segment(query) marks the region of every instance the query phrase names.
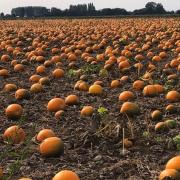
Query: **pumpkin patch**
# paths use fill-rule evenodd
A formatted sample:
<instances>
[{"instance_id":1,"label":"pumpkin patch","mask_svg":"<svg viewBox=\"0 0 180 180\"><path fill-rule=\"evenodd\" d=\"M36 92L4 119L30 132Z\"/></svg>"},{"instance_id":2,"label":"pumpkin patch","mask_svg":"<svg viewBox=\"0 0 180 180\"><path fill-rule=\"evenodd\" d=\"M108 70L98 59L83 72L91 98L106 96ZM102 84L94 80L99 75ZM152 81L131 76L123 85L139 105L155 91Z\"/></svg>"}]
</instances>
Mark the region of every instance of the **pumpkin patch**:
<instances>
[{"instance_id":1,"label":"pumpkin patch","mask_svg":"<svg viewBox=\"0 0 180 180\"><path fill-rule=\"evenodd\" d=\"M0 30L0 97L0 178L9 179L79 180L87 179L92 180L107 179L111 180L120 179L161 179L170 178L178 180L180 176L179 158L180 142L179 131L180 127L179 114L180 90L179 86L180 58L180 52L179 17L162 17L94 18L80 18L44 19L0 20L2 26ZM56 13L63 13L55 8L51 8ZM102 14L107 12L99 10ZM91 3L87 8L91 8Z\"/></svg>"}]
</instances>

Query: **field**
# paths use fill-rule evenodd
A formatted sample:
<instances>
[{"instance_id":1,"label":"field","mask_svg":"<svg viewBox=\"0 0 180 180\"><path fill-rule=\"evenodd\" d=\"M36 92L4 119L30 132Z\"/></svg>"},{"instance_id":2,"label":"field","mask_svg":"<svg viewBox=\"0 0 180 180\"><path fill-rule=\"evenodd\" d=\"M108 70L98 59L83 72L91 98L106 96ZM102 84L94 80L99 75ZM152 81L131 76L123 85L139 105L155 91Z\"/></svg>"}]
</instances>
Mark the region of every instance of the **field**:
<instances>
[{"instance_id":1,"label":"field","mask_svg":"<svg viewBox=\"0 0 180 180\"><path fill-rule=\"evenodd\" d=\"M180 18L140 18L118 19L108 18L110 19L46 20L17 20L1 21L0 40L0 144L0 179L15 180L24 177L28 177L34 180L50 180L61 170L72 170L83 180L156 180L164 169L169 159L180 155L180 86L179 80L180 70ZM180 162L176 162L178 168L172 168L180 171ZM76 180L70 177L65 180ZM12 126L16 126L16 128L7 129ZM46 140L55 138L52 142Z\"/></svg>"}]
</instances>

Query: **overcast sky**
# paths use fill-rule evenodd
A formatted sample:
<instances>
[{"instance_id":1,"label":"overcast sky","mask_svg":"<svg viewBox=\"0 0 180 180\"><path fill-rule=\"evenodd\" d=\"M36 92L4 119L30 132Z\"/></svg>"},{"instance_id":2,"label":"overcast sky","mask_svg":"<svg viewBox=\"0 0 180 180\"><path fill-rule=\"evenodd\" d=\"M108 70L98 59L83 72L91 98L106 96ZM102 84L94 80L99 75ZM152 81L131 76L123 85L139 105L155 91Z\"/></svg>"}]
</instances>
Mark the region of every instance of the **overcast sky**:
<instances>
[{"instance_id":1,"label":"overcast sky","mask_svg":"<svg viewBox=\"0 0 180 180\"><path fill-rule=\"evenodd\" d=\"M166 10L175 10L180 9L180 0L48 0L50 1L46 0L0 0L0 12L9 13L10 13L11 9L15 7L24 6L44 6L49 8L52 7L57 7L61 9L63 9L68 8L70 4L86 3L93 2L96 7L96 9L107 8L115 8L119 7L120 8L124 8L128 10L132 10L140 8L143 8L147 2L151 1L158 2L163 4Z\"/></svg>"}]
</instances>

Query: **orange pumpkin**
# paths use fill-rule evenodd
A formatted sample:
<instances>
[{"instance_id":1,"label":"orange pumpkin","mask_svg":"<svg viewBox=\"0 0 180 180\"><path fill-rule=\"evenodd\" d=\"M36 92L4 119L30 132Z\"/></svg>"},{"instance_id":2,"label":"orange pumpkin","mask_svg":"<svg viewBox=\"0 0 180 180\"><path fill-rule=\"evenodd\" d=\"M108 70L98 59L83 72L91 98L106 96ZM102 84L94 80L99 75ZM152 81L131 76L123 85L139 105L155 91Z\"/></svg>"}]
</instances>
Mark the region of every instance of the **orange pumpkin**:
<instances>
[{"instance_id":1,"label":"orange pumpkin","mask_svg":"<svg viewBox=\"0 0 180 180\"><path fill-rule=\"evenodd\" d=\"M45 73L46 68L44 67L46 66L40 65L42 66L38 66L36 69L36 73L38 74L42 74Z\"/></svg>"},{"instance_id":2,"label":"orange pumpkin","mask_svg":"<svg viewBox=\"0 0 180 180\"><path fill-rule=\"evenodd\" d=\"M76 61L77 60L77 56L75 54L71 54L68 56L68 60L71 61Z\"/></svg>"},{"instance_id":3,"label":"orange pumpkin","mask_svg":"<svg viewBox=\"0 0 180 180\"><path fill-rule=\"evenodd\" d=\"M8 92L15 91L17 88L18 87L14 84L7 84L5 85L3 90L6 92Z\"/></svg>"},{"instance_id":4,"label":"orange pumpkin","mask_svg":"<svg viewBox=\"0 0 180 180\"><path fill-rule=\"evenodd\" d=\"M123 104L120 109L120 113L127 114L128 115L132 115L137 114L141 111L140 110L137 104L130 102L127 102L123 103Z\"/></svg>"},{"instance_id":5,"label":"orange pumpkin","mask_svg":"<svg viewBox=\"0 0 180 180\"><path fill-rule=\"evenodd\" d=\"M158 132L164 131L167 127L165 122L158 122L155 126L155 131Z\"/></svg>"},{"instance_id":6,"label":"orange pumpkin","mask_svg":"<svg viewBox=\"0 0 180 180\"><path fill-rule=\"evenodd\" d=\"M101 86L99 85L91 85L89 88L89 93L92 94L97 95L102 94L103 90Z\"/></svg>"},{"instance_id":7,"label":"orange pumpkin","mask_svg":"<svg viewBox=\"0 0 180 180\"><path fill-rule=\"evenodd\" d=\"M10 60L10 56L8 55L2 55L1 57L1 61L4 61L5 62Z\"/></svg>"},{"instance_id":8,"label":"orange pumpkin","mask_svg":"<svg viewBox=\"0 0 180 180\"><path fill-rule=\"evenodd\" d=\"M35 75L37 74L33 75L29 78L29 81L34 83L38 83L41 77L40 75Z\"/></svg>"},{"instance_id":9,"label":"orange pumpkin","mask_svg":"<svg viewBox=\"0 0 180 180\"><path fill-rule=\"evenodd\" d=\"M138 80L137 80L133 83L133 87L134 89L139 91L143 89L145 85L144 81Z\"/></svg>"},{"instance_id":10,"label":"orange pumpkin","mask_svg":"<svg viewBox=\"0 0 180 180\"><path fill-rule=\"evenodd\" d=\"M159 84L155 84L154 86L156 89L158 94L160 94L164 92L164 87L163 86Z\"/></svg>"},{"instance_id":11,"label":"orange pumpkin","mask_svg":"<svg viewBox=\"0 0 180 180\"><path fill-rule=\"evenodd\" d=\"M6 129L3 135L3 137L4 139L9 141L14 144L18 144L24 141L25 137L25 133L23 129L18 126L14 125L15 126L12 126Z\"/></svg>"},{"instance_id":12,"label":"orange pumpkin","mask_svg":"<svg viewBox=\"0 0 180 180\"><path fill-rule=\"evenodd\" d=\"M166 169L174 169L178 171L180 171L180 156L176 156L174 157L168 161L166 165Z\"/></svg>"},{"instance_id":13,"label":"orange pumpkin","mask_svg":"<svg viewBox=\"0 0 180 180\"><path fill-rule=\"evenodd\" d=\"M170 178L174 180L179 180L180 178L180 174L177 170L173 169L168 169L164 170L160 173L159 180L164 180Z\"/></svg>"},{"instance_id":14,"label":"orange pumpkin","mask_svg":"<svg viewBox=\"0 0 180 180\"><path fill-rule=\"evenodd\" d=\"M37 83L36 83L32 85L30 89L31 92L34 93L38 93L42 91L43 90L43 86L41 84Z\"/></svg>"},{"instance_id":15,"label":"orange pumpkin","mask_svg":"<svg viewBox=\"0 0 180 180\"><path fill-rule=\"evenodd\" d=\"M45 68L46 67L48 67L52 66L53 62L49 60L46 60L44 63Z\"/></svg>"},{"instance_id":16,"label":"orange pumpkin","mask_svg":"<svg viewBox=\"0 0 180 180\"><path fill-rule=\"evenodd\" d=\"M43 77L39 79L39 83L42 85L49 85L50 83L50 79L47 77Z\"/></svg>"},{"instance_id":17,"label":"orange pumpkin","mask_svg":"<svg viewBox=\"0 0 180 180\"><path fill-rule=\"evenodd\" d=\"M9 71L6 69L1 69L0 72L0 76L5 77L9 76Z\"/></svg>"},{"instance_id":18,"label":"orange pumpkin","mask_svg":"<svg viewBox=\"0 0 180 180\"><path fill-rule=\"evenodd\" d=\"M116 88L121 86L121 84L119 80L112 80L111 82L111 86L110 84L111 88Z\"/></svg>"},{"instance_id":19,"label":"orange pumpkin","mask_svg":"<svg viewBox=\"0 0 180 180\"><path fill-rule=\"evenodd\" d=\"M14 71L17 72L21 72L25 70L25 69L24 65L20 64L18 64L14 66Z\"/></svg>"},{"instance_id":20,"label":"orange pumpkin","mask_svg":"<svg viewBox=\"0 0 180 180\"><path fill-rule=\"evenodd\" d=\"M45 60L46 59L42 56L37 56L36 59L37 62L44 62Z\"/></svg>"},{"instance_id":21,"label":"orange pumpkin","mask_svg":"<svg viewBox=\"0 0 180 180\"><path fill-rule=\"evenodd\" d=\"M158 110L156 110L151 113L151 118L154 120L161 120L162 118L162 112Z\"/></svg>"},{"instance_id":22,"label":"orange pumpkin","mask_svg":"<svg viewBox=\"0 0 180 180\"><path fill-rule=\"evenodd\" d=\"M177 109L173 104L168 104L170 105L167 105L165 110L170 113L174 113L178 110Z\"/></svg>"},{"instance_id":23,"label":"orange pumpkin","mask_svg":"<svg viewBox=\"0 0 180 180\"><path fill-rule=\"evenodd\" d=\"M135 98L134 94L130 91L122 91L124 92L120 93L119 98L120 101L126 101L133 100Z\"/></svg>"},{"instance_id":24,"label":"orange pumpkin","mask_svg":"<svg viewBox=\"0 0 180 180\"><path fill-rule=\"evenodd\" d=\"M129 80L129 77L127 76L123 76L120 78L120 82L125 83Z\"/></svg>"},{"instance_id":25,"label":"orange pumpkin","mask_svg":"<svg viewBox=\"0 0 180 180\"><path fill-rule=\"evenodd\" d=\"M68 170L63 170L61 171L54 176L52 180L80 180L80 179L76 173L72 171Z\"/></svg>"},{"instance_id":26,"label":"orange pumpkin","mask_svg":"<svg viewBox=\"0 0 180 180\"><path fill-rule=\"evenodd\" d=\"M78 82L77 85L79 90L82 91L88 91L89 87L87 83L85 82L80 82L78 86Z\"/></svg>"},{"instance_id":27,"label":"orange pumpkin","mask_svg":"<svg viewBox=\"0 0 180 180\"><path fill-rule=\"evenodd\" d=\"M10 119L16 119L20 118L23 112L23 109L21 105L17 104L12 104L8 106L5 111L6 116Z\"/></svg>"},{"instance_id":28,"label":"orange pumpkin","mask_svg":"<svg viewBox=\"0 0 180 180\"><path fill-rule=\"evenodd\" d=\"M15 97L17 100L26 99L30 97L30 94L28 90L24 89L18 89L15 93Z\"/></svg>"},{"instance_id":29,"label":"orange pumpkin","mask_svg":"<svg viewBox=\"0 0 180 180\"><path fill-rule=\"evenodd\" d=\"M180 100L180 93L174 90L173 91L169 91L166 96L166 99L171 102L179 102Z\"/></svg>"},{"instance_id":30,"label":"orange pumpkin","mask_svg":"<svg viewBox=\"0 0 180 180\"><path fill-rule=\"evenodd\" d=\"M56 137L49 137L47 138L43 141L42 142L40 145L39 150L42 156L48 157L55 156L63 154L64 150L64 146L63 142L60 138Z\"/></svg>"},{"instance_id":31,"label":"orange pumpkin","mask_svg":"<svg viewBox=\"0 0 180 180\"><path fill-rule=\"evenodd\" d=\"M55 133L50 129L44 129L42 130L38 133L36 138L37 140L37 141L41 142L47 138L51 137L55 137Z\"/></svg>"},{"instance_id":32,"label":"orange pumpkin","mask_svg":"<svg viewBox=\"0 0 180 180\"><path fill-rule=\"evenodd\" d=\"M163 59L159 56L154 56L152 59L152 61L159 62Z\"/></svg>"},{"instance_id":33,"label":"orange pumpkin","mask_svg":"<svg viewBox=\"0 0 180 180\"><path fill-rule=\"evenodd\" d=\"M60 78L64 76L64 70L60 69L55 69L52 73L53 77L56 78Z\"/></svg>"},{"instance_id":34,"label":"orange pumpkin","mask_svg":"<svg viewBox=\"0 0 180 180\"><path fill-rule=\"evenodd\" d=\"M129 68L130 66L129 61L127 60L120 62L118 66L120 70L121 70L125 68Z\"/></svg>"},{"instance_id":35,"label":"orange pumpkin","mask_svg":"<svg viewBox=\"0 0 180 180\"><path fill-rule=\"evenodd\" d=\"M144 87L143 91L143 95L146 96L152 97L157 95L158 94L157 89L154 85L148 85Z\"/></svg>"},{"instance_id":36,"label":"orange pumpkin","mask_svg":"<svg viewBox=\"0 0 180 180\"><path fill-rule=\"evenodd\" d=\"M103 86L103 81L98 80L93 83L94 85L98 85Z\"/></svg>"},{"instance_id":37,"label":"orange pumpkin","mask_svg":"<svg viewBox=\"0 0 180 180\"><path fill-rule=\"evenodd\" d=\"M94 110L95 109L91 106L84 106L82 110L81 111L81 116L91 116L93 114Z\"/></svg>"},{"instance_id":38,"label":"orange pumpkin","mask_svg":"<svg viewBox=\"0 0 180 180\"><path fill-rule=\"evenodd\" d=\"M63 110L65 107L65 101L63 99L59 98L53 98L55 99L51 99L48 103L47 107L48 111L52 112L56 112L60 110Z\"/></svg>"},{"instance_id":39,"label":"orange pumpkin","mask_svg":"<svg viewBox=\"0 0 180 180\"><path fill-rule=\"evenodd\" d=\"M79 102L79 98L75 95L70 95L65 98L65 103L68 105L73 105L78 103Z\"/></svg>"},{"instance_id":40,"label":"orange pumpkin","mask_svg":"<svg viewBox=\"0 0 180 180\"><path fill-rule=\"evenodd\" d=\"M58 121L59 120L63 117L64 113L64 110L60 110L55 113L55 117Z\"/></svg>"}]
</instances>

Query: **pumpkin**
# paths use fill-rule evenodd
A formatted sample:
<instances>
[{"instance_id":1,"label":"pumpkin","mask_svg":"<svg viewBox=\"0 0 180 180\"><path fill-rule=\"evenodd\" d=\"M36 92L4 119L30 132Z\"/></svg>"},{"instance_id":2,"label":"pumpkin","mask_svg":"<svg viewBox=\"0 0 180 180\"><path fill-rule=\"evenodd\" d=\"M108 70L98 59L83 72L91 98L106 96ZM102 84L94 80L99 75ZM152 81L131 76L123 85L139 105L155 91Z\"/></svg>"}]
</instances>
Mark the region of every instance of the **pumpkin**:
<instances>
[{"instance_id":1,"label":"pumpkin","mask_svg":"<svg viewBox=\"0 0 180 180\"><path fill-rule=\"evenodd\" d=\"M76 173L72 171L68 170L63 170L61 171L54 176L52 180L80 180L80 179Z\"/></svg>"},{"instance_id":2,"label":"pumpkin","mask_svg":"<svg viewBox=\"0 0 180 180\"><path fill-rule=\"evenodd\" d=\"M23 112L23 109L21 105L17 104L12 104L8 106L5 111L6 116L10 119L16 119L20 118Z\"/></svg>"},{"instance_id":3,"label":"pumpkin","mask_svg":"<svg viewBox=\"0 0 180 180\"><path fill-rule=\"evenodd\" d=\"M180 171L180 156L176 156L174 157L167 162L165 170L166 169L174 169L178 171Z\"/></svg>"},{"instance_id":4,"label":"pumpkin","mask_svg":"<svg viewBox=\"0 0 180 180\"><path fill-rule=\"evenodd\" d=\"M39 79L39 83L42 85L49 85L50 83L50 79L47 77L43 77Z\"/></svg>"},{"instance_id":5,"label":"pumpkin","mask_svg":"<svg viewBox=\"0 0 180 180\"><path fill-rule=\"evenodd\" d=\"M60 78L64 76L64 70L60 69L55 69L52 73L53 77L56 78Z\"/></svg>"},{"instance_id":6,"label":"pumpkin","mask_svg":"<svg viewBox=\"0 0 180 180\"><path fill-rule=\"evenodd\" d=\"M10 60L10 56L8 55L2 55L1 57L1 61L4 61L5 62Z\"/></svg>"},{"instance_id":7,"label":"pumpkin","mask_svg":"<svg viewBox=\"0 0 180 180\"><path fill-rule=\"evenodd\" d=\"M129 77L127 76L123 76L120 78L120 82L125 83L129 80Z\"/></svg>"},{"instance_id":8,"label":"pumpkin","mask_svg":"<svg viewBox=\"0 0 180 180\"><path fill-rule=\"evenodd\" d=\"M154 85L148 85L144 87L143 91L143 95L146 96L152 97L157 95L158 94L157 89Z\"/></svg>"},{"instance_id":9,"label":"pumpkin","mask_svg":"<svg viewBox=\"0 0 180 180\"><path fill-rule=\"evenodd\" d=\"M135 98L134 94L130 91L122 91L124 92L120 93L119 98L120 101L129 101L134 99Z\"/></svg>"},{"instance_id":10,"label":"pumpkin","mask_svg":"<svg viewBox=\"0 0 180 180\"><path fill-rule=\"evenodd\" d=\"M158 94L160 94L164 92L164 87L163 86L159 84L155 84L154 87L155 87Z\"/></svg>"},{"instance_id":11,"label":"pumpkin","mask_svg":"<svg viewBox=\"0 0 180 180\"><path fill-rule=\"evenodd\" d=\"M179 180L180 178L180 174L177 170L173 169L167 169L165 170L164 170L160 173L159 178L159 180L164 180L170 178L174 180Z\"/></svg>"},{"instance_id":12,"label":"pumpkin","mask_svg":"<svg viewBox=\"0 0 180 180\"><path fill-rule=\"evenodd\" d=\"M134 89L138 91L142 90L143 89L145 85L144 81L139 80L135 80L137 81L134 81L133 86Z\"/></svg>"},{"instance_id":13,"label":"pumpkin","mask_svg":"<svg viewBox=\"0 0 180 180\"><path fill-rule=\"evenodd\" d=\"M77 60L77 56L75 54L71 54L68 56L68 60L71 61L76 61Z\"/></svg>"},{"instance_id":14,"label":"pumpkin","mask_svg":"<svg viewBox=\"0 0 180 180\"><path fill-rule=\"evenodd\" d=\"M81 111L81 116L91 116L93 114L94 110L95 109L91 106L84 106Z\"/></svg>"},{"instance_id":15,"label":"pumpkin","mask_svg":"<svg viewBox=\"0 0 180 180\"><path fill-rule=\"evenodd\" d=\"M14 66L18 64L18 61L16 60L12 60L11 62L11 66Z\"/></svg>"},{"instance_id":16,"label":"pumpkin","mask_svg":"<svg viewBox=\"0 0 180 180\"><path fill-rule=\"evenodd\" d=\"M25 70L25 69L24 65L20 64L18 64L14 66L14 71L17 72L21 72Z\"/></svg>"},{"instance_id":17,"label":"pumpkin","mask_svg":"<svg viewBox=\"0 0 180 180\"><path fill-rule=\"evenodd\" d=\"M102 94L103 90L101 86L99 85L94 85L96 84L92 85L89 87L89 93L92 94L97 95Z\"/></svg>"},{"instance_id":18,"label":"pumpkin","mask_svg":"<svg viewBox=\"0 0 180 180\"><path fill-rule=\"evenodd\" d=\"M63 99L59 98L53 98L55 99L51 99L48 103L47 107L48 111L52 112L56 112L60 110L63 110L65 107L65 101Z\"/></svg>"},{"instance_id":19,"label":"pumpkin","mask_svg":"<svg viewBox=\"0 0 180 180\"><path fill-rule=\"evenodd\" d=\"M133 146L133 142L127 138L125 138L123 142L124 143L124 147L127 148L129 148Z\"/></svg>"},{"instance_id":20,"label":"pumpkin","mask_svg":"<svg viewBox=\"0 0 180 180\"><path fill-rule=\"evenodd\" d=\"M159 56L154 56L152 59L152 61L159 62L163 59Z\"/></svg>"},{"instance_id":21,"label":"pumpkin","mask_svg":"<svg viewBox=\"0 0 180 180\"><path fill-rule=\"evenodd\" d=\"M64 113L64 111L62 110L60 110L55 113L55 117L58 121L59 120L63 117Z\"/></svg>"},{"instance_id":22,"label":"pumpkin","mask_svg":"<svg viewBox=\"0 0 180 180\"><path fill-rule=\"evenodd\" d=\"M38 93L42 91L43 90L43 86L41 84L37 83L36 83L32 85L30 89L31 92L34 93Z\"/></svg>"},{"instance_id":23,"label":"pumpkin","mask_svg":"<svg viewBox=\"0 0 180 180\"><path fill-rule=\"evenodd\" d=\"M58 56L53 56L51 59L52 62L55 63L60 62L61 61L61 57L57 55Z\"/></svg>"},{"instance_id":24,"label":"pumpkin","mask_svg":"<svg viewBox=\"0 0 180 180\"><path fill-rule=\"evenodd\" d=\"M135 60L137 61L141 61L144 60L144 56L140 54L139 54L135 56Z\"/></svg>"},{"instance_id":25,"label":"pumpkin","mask_svg":"<svg viewBox=\"0 0 180 180\"><path fill-rule=\"evenodd\" d=\"M121 70L125 68L129 68L130 66L129 61L127 60L120 62L118 66L120 70Z\"/></svg>"},{"instance_id":26,"label":"pumpkin","mask_svg":"<svg viewBox=\"0 0 180 180\"><path fill-rule=\"evenodd\" d=\"M166 58L167 57L167 53L165 52L160 52L159 54L160 58Z\"/></svg>"},{"instance_id":27,"label":"pumpkin","mask_svg":"<svg viewBox=\"0 0 180 180\"><path fill-rule=\"evenodd\" d=\"M180 100L180 93L174 90L173 91L169 91L166 96L166 99L171 102L179 102Z\"/></svg>"},{"instance_id":28,"label":"pumpkin","mask_svg":"<svg viewBox=\"0 0 180 180\"><path fill-rule=\"evenodd\" d=\"M116 88L121 86L121 84L119 80L112 80L111 82L111 86L110 84L111 88Z\"/></svg>"},{"instance_id":29,"label":"pumpkin","mask_svg":"<svg viewBox=\"0 0 180 180\"><path fill-rule=\"evenodd\" d=\"M6 69L1 69L0 72L0 76L5 77L9 76L9 71Z\"/></svg>"},{"instance_id":30,"label":"pumpkin","mask_svg":"<svg viewBox=\"0 0 180 180\"><path fill-rule=\"evenodd\" d=\"M29 78L29 81L34 83L38 83L41 77L40 75L35 75L37 74L33 75Z\"/></svg>"},{"instance_id":31,"label":"pumpkin","mask_svg":"<svg viewBox=\"0 0 180 180\"><path fill-rule=\"evenodd\" d=\"M167 127L165 123L166 122L158 122L155 126L155 130L156 132L160 132L164 131Z\"/></svg>"},{"instance_id":32,"label":"pumpkin","mask_svg":"<svg viewBox=\"0 0 180 180\"><path fill-rule=\"evenodd\" d=\"M177 67L180 63L177 59L173 59L172 61L171 59L170 66L173 68Z\"/></svg>"},{"instance_id":33,"label":"pumpkin","mask_svg":"<svg viewBox=\"0 0 180 180\"><path fill-rule=\"evenodd\" d=\"M36 138L37 140L37 141L41 142L47 138L51 137L55 137L55 133L50 129L44 129L42 130L38 133Z\"/></svg>"},{"instance_id":34,"label":"pumpkin","mask_svg":"<svg viewBox=\"0 0 180 180\"><path fill-rule=\"evenodd\" d=\"M63 154L64 150L64 145L61 139L57 137L49 137L47 138L43 141L41 143L39 147L39 150L42 156L48 157L55 156Z\"/></svg>"},{"instance_id":35,"label":"pumpkin","mask_svg":"<svg viewBox=\"0 0 180 180\"><path fill-rule=\"evenodd\" d=\"M133 65L135 66L134 67L138 69L139 70L141 70L143 68L143 64L141 63L137 63Z\"/></svg>"},{"instance_id":36,"label":"pumpkin","mask_svg":"<svg viewBox=\"0 0 180 180\"><path fill-rule=\"evenodd\" d=\"M83 80L79 80L75 83L74 88L75 90L79 90L79 85L83 82L85 82ZM88 89L88 88L87 87L87 89Z\"/></svg>"},{"instance_id":37,"label":"pumpkin","mask_svg":"<svg viewBox=\"0 0 180 180\"><path fill-rule=\"evenodd\" d=\"M87 83L85 82L80 82L79 85L77 83L77 88L81 91L88 91L89 87Z\"/></svg>"},{"instance_id":38,"label":"pumpkin","mask_svg":"<svg viewBox=\"0 0 180 180\"><path fill-rule=\"evenodd\" d=\"M126 114L129 115L134 115L139 113L140 111L140 110L137 104L130 102L127 102L123 103L123 104L120 109L120 113Z\"/></svg>"},{"instance_id":39,"label":"pumpkin","mask_svg":"<svg viewBox=\"0 0 180 180\"><path fill-rule=\"evenodd\" d=\"M45 73L46 68L44 67L46 66L40 65L42 66L38 66L36 69L36 73L38 74L42 74Z\"/></svg>"},{"instance_id":40,"label":"pumpkin","mask_svg":"<svg viewBox=\"0 0 180 180\"><path fill-rule=\"evenodd\" d=\"M178 110L177 109L173 104L168 104L170 105L167 105L165 110L170 113L174 113Z\"/></svg>"},{"instance_id":41,"label":"pumpkin","mask_svg":"<svg viewBox=\"0 0 180 180\"><path fill-rule=\"evenodd\" d=\"M161 120L162 118L162 112L158 110L156 110L151 113L151 118L154 120Z\"/></svg>"},{"instance_id":42,"label":"pumpkin","mask_svg":"<svg viewBox=\"0 0 180 180\"><path fill-rule=\"evenodd\" d=\"M98 85L103 86L103 81L98 80L93 83L94 85Z\"/></svg>"},{"instance_id":43,"label":"pumpkin","mask_svg":"<svg viewBox=\"0 0 180 180\"><path fill-rule=\"evenodd\" d=\"M18 100L24 99L28 99L30 96L30 94L28 90L24 89L18 89L15 93L15 98Z\"/></svg>"},{"instance_id":44,"label":"pumpkin","mask_svg":"<svg viewBox=\"0 0 180 180\"><path fill-rule=\"evenodd\" d=\"M12 126L6 129L3 135L3 137L4 139L9 141L14 144L18 144L24 141L25 137L25 133L23 129L18 126L14 125L15 126Z\"/></svg>"},{"instance_id":45,"label":"pumpkin","mask_svg":"<svg viewBox=\"0 0 180 180\"><path fill-rule=\"evenodd\" d=\"M6 84L3 89L5 92L9 92L17 90L17 86L14 84Z\"/></svg>"},{"instance_id":46,"label":"pumpkin","mask_svg":"<svg viewBox=\"0 0 180 180\"><path fill-rule=\"evenodd\" d=\"M56 48L52 48L51 52L52 50L52 54L56 54L60 52L60 49Z\"/></svg>"},{"instance_id":47,"label":"pumpkin","mask_svg":"<svg viewBox=\"0 0 180 180\"><path fill-rule=\"evenodd\" d=\"M167 127L171 129L175 128L176 126L176 121L174 120L169 119L164 122L166 126Z\"/></svg>"},{"instance_id":48,"label":"pumpkin","mask_svg":"<svg viewBox=\"0 0 180 180\"><path fill-rule=\"evenodd\" d=\"M44 62L45 60L46 59L42 56L37 56L36 59L37 62Z\"/></svg>"},{"instance_id":49,"label":"pumpkin","mask_svg":"<svg viewBox=\"0 0 180 180\"><path fill-rule=\"evenodd\" d=\"M70 95L65 98L65 103L68 105L74 105L78 103L79 102L79 98L75 95Z\"/></svg>"},{"instance_id":50,"label":"pumpkin","mask_svg":"<svg viewBox=\"0 0 180 180\"><path fill-rule=\"evenodd\" d=\"M45 68L46 67L48 67L52 66L53 62L49 60L46 60L44 63Z\"/></svg>"}]
</instances>

